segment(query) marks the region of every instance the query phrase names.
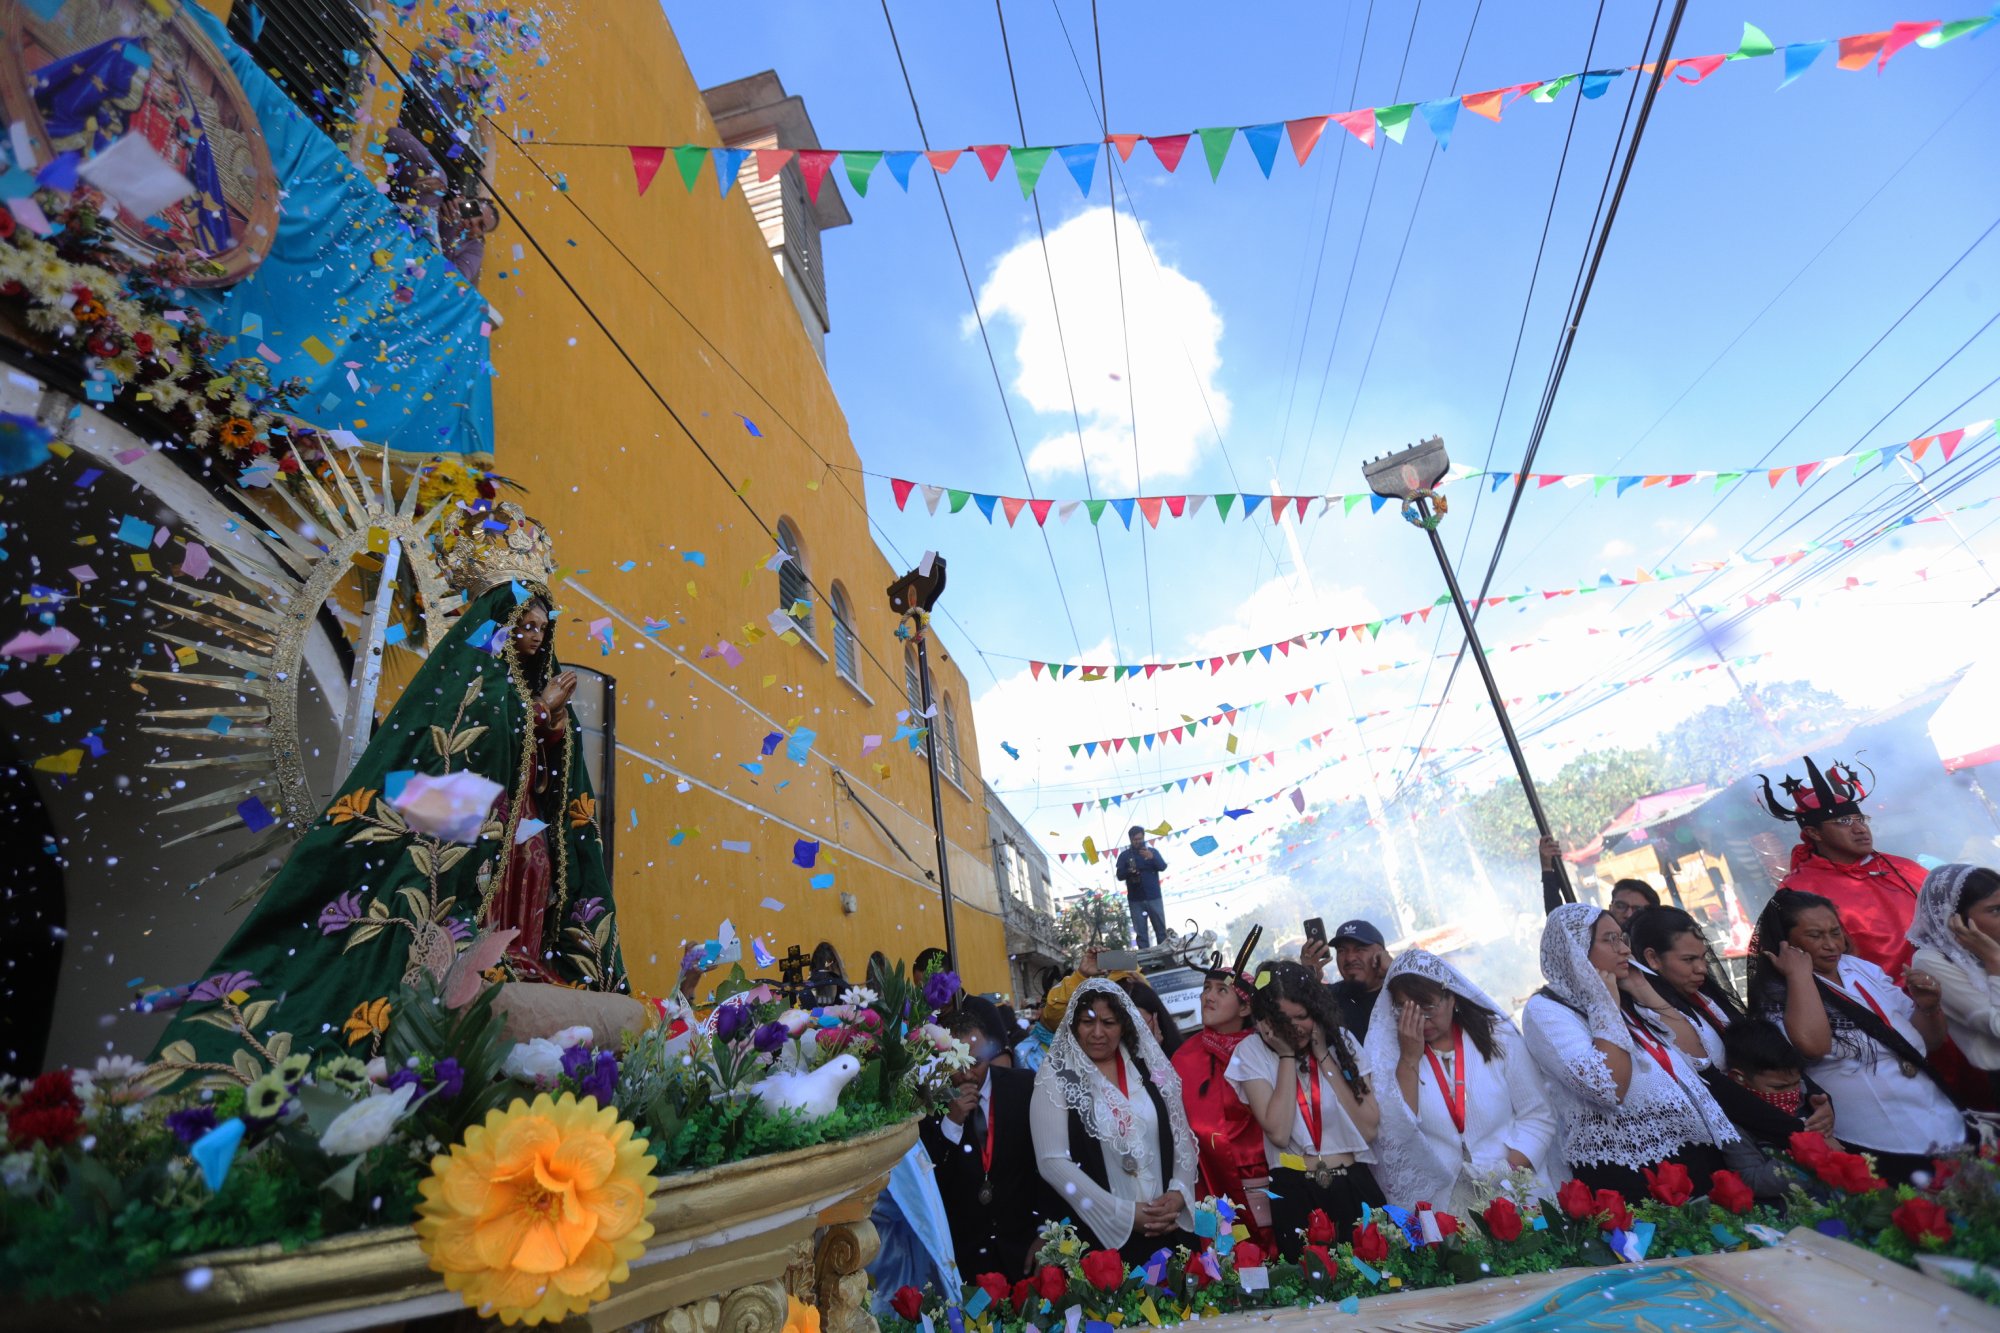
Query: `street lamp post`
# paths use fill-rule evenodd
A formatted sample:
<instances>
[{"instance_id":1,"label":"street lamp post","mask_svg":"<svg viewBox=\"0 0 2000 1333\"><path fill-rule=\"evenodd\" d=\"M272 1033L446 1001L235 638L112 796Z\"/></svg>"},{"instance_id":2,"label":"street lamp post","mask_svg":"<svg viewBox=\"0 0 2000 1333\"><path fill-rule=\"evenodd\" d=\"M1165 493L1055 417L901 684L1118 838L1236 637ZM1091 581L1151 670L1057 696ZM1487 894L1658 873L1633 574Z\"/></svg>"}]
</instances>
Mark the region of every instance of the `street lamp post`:
<instances>
[{"instance_id":1,"label":"street lamp post","mask_svg":"<svg viewBox=\"0 0 2000 1333\"><path fill-rule=\"evenodd\" d=\"M1518 778L1541 837L1550 838L1553 834L1507 709L1492 674L1470 610L1464 598L1446 550L1436 530L1448 507L1434 488L1450 468L1442 437L1434 437L1364 465L1364 475L1374 494L1401 501L1404 519L1426 532L1504 738L1517 771ZM1545 892L1545 910L1576 900L1559 857L1555 869L1561 886Z\"/></svg>"},{"instance_id":2,"label":"street lamp post","mask_svg":"<svg viewBox=\"0 0 2000 1333\"><path fill-rule=\"evenodd\" d=\"M931 802L946 953L951 967L959 967L946 835L943 823L941 787L932 691L927 649L929 614L942 594L946 581L946 560L934 552L927 552L920 565L891 584L887 591L891 608L910 625L917 656L921 708L923 712L926 756L928 760Z\"/></svg>"}]
</instances>

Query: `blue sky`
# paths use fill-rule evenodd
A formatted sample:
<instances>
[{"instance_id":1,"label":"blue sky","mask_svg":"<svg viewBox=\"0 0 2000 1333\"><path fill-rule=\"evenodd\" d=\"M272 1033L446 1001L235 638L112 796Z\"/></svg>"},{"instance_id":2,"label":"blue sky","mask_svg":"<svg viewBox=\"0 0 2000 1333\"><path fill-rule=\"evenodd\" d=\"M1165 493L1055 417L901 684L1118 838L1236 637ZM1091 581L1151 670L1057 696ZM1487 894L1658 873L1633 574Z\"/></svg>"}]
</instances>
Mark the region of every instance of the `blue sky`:
<instances>
[{"instance_id":1,"label":"blue sky","mask_svg":"<svg viewBox=\"0 0 2000 1333\"><path fill-rule=\"evenodd\" d=\"M1366 150L1333 125L1303 170L1284 146L1267 181L1240 140L1213 184L1195 146L1172 177L1142 144L1121 172L1122 245L1128 321L1120 323L1104 167L1087 202L1055 162L1040 188L1071 372L1064 380L1034 216L1005 169L992 184L968 156L944 182L1020 437L1011 436L936 194L920 168L907 196L881 171L849 227L826 235L830 371L865 466L882 474L1019 496L1082 497L1087 450L1098 495L1129 493L1133 463L1123 373L1128 328L1144 490L1155 494L1239 489L1307 494L1359 490L1362 459L1439 432L1459 463L1518 466L1633 79L1581 107L1505 412L1501 395L1576 94L1509 106L1500 125L1462 114L1448 152L1414 123L1403 146ZM2000 233L1988 237L1871 353L1868 348L2000 215L2000 35L1905 51L1882 73L1836 71L1832 54L1782 92L1778 60L1744 62L1660 95L1535 467L1540 471L1696 471L1849 453L2000 413L2000 326ZM1203 679L1053 686L1030 684L1024 659L1170 660L1428 604L1442 588L1421 536L1389 515L1309 518L1296 556L1268 524L1165 519L1156 533L1051 521L1047 535L894 505L887 480L868 478L870 510L906 557L933 546L952 558L947 637L974 681L984 771L1053 852L1130 823L1131 808L1079 821L1068 803L1275 750L1275 768L1141 804L1137 821L1180 825L1274 789L1337 751L1296 754L1296 741L1348 717L1336 690L1285 707L1283 692L1342 678L1358 712L1436 702L1445 672L1359 670L1455 648L1455 634L1394 628L1363 649L1329 647ZM1199 6L1113 0L1099 12L1112 132L1171 133L1476 91L1582 69L1597 7L1568 0L1481 10L1468 0L1337 5ZM1994 632L1964 609L1986 586L1971 552L2000 569L1999 507L1961 517L1971 553L1928 524L1748 619L1727 652L1770 654L1745 672L1752 680L1808 679L1873 704L1973 658ZM1861 506L1907 495L1902 472L1873 475L1794 528L1802 513L1848 478L1842 467L1819 490L1745 485L1707 519L1708 487L1600 498L1556 488L1524 497L1494 591L1563 586L1660 562L1761 555L1870 526ZM718 6L664 5L702 85L776 68L831 148L921 146L879 6L849 1ZM1022 141L992 7L891 3L932 145ZM1649 623L1647 643L1689 579L1632 594L1502 608L1481 619L1489 643L1553 640L1497 665L1507 693L1536 693L1714 660L1629 658L1639 639L1587 632ZM1090 6L1009 0L1005 16L1029 143L1098 138ZM1695 2L1675 47L1681 56L1735 50L1745 18L1782 44L1980 12L1883 3ZM1538 736L1537 768L1602 739L1643 745L1664 724L1722 696L1712 674L1622 695ZM1279 704L1196 741L1130 758L1070 760L1067 745L1268 697ZM1457 487L1444 531L1474 585L1490 554L1506 499ZM1592 67L1636 61L1651 7L1605 5ZM1468 671L1431 743L1498 746ZM1402 712L1364 727L1367 745L1415 744L1427 714ZM1304 784L1314 804L1355 793L1372 777L1357 763ZM1699 602L1742 601L1743 573L1702 585ZM1990 433L1936 480L2000 451ZM1476 789L1505 768L1489 759L1457 774ZM1850 573L1874 582L1839 602L1825 591ZM1407 760L1383 755L1371 776L1389 789ZM1947 503L2000 494L1980 478Z\"/></svg>"}]
</instances>

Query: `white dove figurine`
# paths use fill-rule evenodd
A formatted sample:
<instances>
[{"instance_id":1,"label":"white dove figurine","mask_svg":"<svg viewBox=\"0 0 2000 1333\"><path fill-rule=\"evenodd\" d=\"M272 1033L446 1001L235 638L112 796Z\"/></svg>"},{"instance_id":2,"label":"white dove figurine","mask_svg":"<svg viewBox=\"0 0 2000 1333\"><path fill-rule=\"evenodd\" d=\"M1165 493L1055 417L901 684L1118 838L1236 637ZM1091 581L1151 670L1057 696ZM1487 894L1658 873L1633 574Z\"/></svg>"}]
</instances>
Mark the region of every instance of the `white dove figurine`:
<instances>
[{"instance_id":1,"label":"white dove figurine","mask_svg":"<svg viewBox=\"0 0 2000 1333\"><path fill-rule=\"evenodd\" d=\"M774 1112L790 1109L802 1111L809 1120L823 1118L835 1109L841 1091L861 1070L860 1062L853 1055L841 1054L819 1068L808 1072L785 1071L773 1074L754 1085L754 1090L761 1098L767 1108Z\"/></svg>"}]
</instances>

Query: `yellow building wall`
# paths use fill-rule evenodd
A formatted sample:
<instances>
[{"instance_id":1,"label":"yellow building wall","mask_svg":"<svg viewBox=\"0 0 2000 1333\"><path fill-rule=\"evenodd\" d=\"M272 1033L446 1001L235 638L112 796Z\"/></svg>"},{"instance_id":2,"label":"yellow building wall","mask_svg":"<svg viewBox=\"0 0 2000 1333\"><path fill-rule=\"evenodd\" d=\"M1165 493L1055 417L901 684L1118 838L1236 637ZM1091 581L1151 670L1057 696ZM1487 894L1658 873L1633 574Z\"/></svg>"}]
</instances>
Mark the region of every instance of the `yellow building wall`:
<instances>
[{"instance_id":1,"label":"yellow building wall","mask_svg":"<svg viewBox=\"0 0 2000 1333\"><path fill-rule=\"evenodd\" d=\"M670 988L683 943L714 937L723 919L783 950L832 941L857 981L872 949L900 959L944 942L938 889L922 873L934 865L927 762L889 740L905 705L902 646L883 590L896 573L871 541L857 476L829 470L859 466L839 405L740 192L719 198L711 167L688 193L669 158L643 199L623 149L517 146L501 140L488 148L489 172L513 219L490 238L480 286L503 319L493 338L497 470L524 485L523 507L553 530L562 563L560 653L617 678L617 805L613 877L634 984L654 994ZM601 144L717 142L696 83L657 5L623 0L576 11L552 27L547 65L518 71L506 121L542 138ZM967 681L934 642L934 689L955 702L963 786L943 784L962 975L971 990L1009 989ZM700 650L759 626L778 605L777 575L765 568L781 516L796 525L815 587L843 586L852 608L865 697L812 648L765 637L745 648L739 668ZM758 753L764 736L805 727L818 733L808 764ZM791 864L798 838L822 841L815 872ZM815 604L818 642L832 653L832 615L822 596ZM611 619L615 646L607 657L587 627ZM835 773L895 834L892 843L851 799ZM727 479L702 458L673 413L719 464ZM817 870L837 875L831 891L808 887ZM864 759L864 735L885 743ZM647 620L670 622L649 639Z\"/></svg>"}]
</instances>

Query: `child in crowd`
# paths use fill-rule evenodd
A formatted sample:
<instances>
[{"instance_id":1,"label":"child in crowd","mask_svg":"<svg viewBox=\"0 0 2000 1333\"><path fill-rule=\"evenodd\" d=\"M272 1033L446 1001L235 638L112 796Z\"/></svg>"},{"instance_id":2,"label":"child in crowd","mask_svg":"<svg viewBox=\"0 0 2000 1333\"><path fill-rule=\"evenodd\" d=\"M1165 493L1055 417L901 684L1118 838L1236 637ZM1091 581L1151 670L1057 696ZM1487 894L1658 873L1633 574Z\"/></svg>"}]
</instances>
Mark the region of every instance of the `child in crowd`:
<instances>
[{"instance_id":1,"label":"child in crowd","mask_svg":"<svg viewBox=\"0 0 2000 1333\"><path fill-rule=\"evenodd\" d=\"M1804 1059L1775 1022L1745 1018L1731 1024L1722 1037L1727 1078L1749 1095L1732 1099L1731 1116L1743 1136L1740 1148L1730 1153L1732 1167L1763 1201L1781 1198L1793 1183L1813 1184L1770 1155L1789 1151L1791 1135L1808 1130L1808 1119L1815 1121L1812 1127L1831 1136L1830 1116L1819 1113L1830 1109L1828 1096L1804 1074Z\"/></svg>"}]
</instances>

